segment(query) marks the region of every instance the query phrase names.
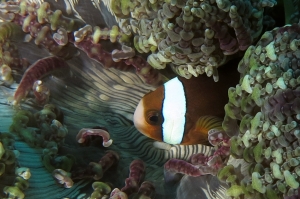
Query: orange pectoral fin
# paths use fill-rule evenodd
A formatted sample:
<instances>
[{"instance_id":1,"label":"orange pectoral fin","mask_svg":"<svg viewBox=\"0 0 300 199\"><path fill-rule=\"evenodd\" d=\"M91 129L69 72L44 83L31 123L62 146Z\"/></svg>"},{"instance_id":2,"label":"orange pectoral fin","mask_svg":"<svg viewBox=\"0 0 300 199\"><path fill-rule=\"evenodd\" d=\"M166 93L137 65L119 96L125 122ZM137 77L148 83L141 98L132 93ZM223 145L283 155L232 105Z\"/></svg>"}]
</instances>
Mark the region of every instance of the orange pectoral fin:
<instances>
[{"instance_id":1,"label":"orange pectoral fin","mask_svg":"<svg viewBox=\"0 0 300 199\"><path fill-rule=\"evenodd\" d=\"M208 141L208 131L212 129L222 129L222 119L219 118L214 116L201 116L194 125L186 134L182 143L180 144L198 144L211 145Z\"/></svg>"}]
</instances>

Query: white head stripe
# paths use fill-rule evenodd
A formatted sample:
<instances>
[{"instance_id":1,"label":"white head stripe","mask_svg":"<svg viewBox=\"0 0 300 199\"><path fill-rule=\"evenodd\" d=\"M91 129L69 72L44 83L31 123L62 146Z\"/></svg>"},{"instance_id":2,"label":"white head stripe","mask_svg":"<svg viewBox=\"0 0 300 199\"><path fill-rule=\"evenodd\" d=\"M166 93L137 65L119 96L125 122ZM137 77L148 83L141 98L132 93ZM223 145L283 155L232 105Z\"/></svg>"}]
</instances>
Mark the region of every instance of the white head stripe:
<instances>
[{"instance_id":1,"label":"white head stripe","mask_svg":"<svg viewBox=\"0 0 300 199\"><path fill-rule=\"evenodd\" d=\"M164 121L162 125L163 141L170 144L179 144L182 142L184 131L185 124L186 102L184 88L181 81L177 77L172 79L164 84L164 93L165 95L162 108L162 112L164 119Z\"/></svg>"}]
</instances>

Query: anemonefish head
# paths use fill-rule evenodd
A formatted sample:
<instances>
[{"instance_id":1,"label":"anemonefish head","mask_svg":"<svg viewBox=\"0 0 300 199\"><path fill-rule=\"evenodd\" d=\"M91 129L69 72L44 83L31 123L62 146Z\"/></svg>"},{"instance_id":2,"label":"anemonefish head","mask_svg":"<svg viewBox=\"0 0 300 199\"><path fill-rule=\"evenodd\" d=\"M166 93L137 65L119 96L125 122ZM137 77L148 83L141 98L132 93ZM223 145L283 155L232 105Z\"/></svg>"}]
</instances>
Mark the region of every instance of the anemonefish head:
<instances>
[{"instance_id":1,"label":"anemonefish head","mask_svg":"<svg viewBox=\"0 0 300 199\"><path fill-rule=\"evenodd\" d=\"M171 144L180 144L182 141L184 133L185 121L186 106L186 102L184 88L181 82L178 78L174 78L163 85L159 87L154 91L147 94L142 98L137 107L134 114L134 124L137 129L143 134L153 139Z\"/></svg>"}]
</instances>

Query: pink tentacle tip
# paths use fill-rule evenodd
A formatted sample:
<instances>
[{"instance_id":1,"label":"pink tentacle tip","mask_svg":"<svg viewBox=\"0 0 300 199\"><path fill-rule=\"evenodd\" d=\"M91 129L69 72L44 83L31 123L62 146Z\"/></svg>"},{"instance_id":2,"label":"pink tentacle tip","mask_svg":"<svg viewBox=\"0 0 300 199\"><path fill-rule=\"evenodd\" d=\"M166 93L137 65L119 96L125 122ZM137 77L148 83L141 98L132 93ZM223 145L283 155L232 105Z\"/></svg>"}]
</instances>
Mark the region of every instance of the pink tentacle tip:
<instances>
[{"instance_id":1,"label":"pink tentacle tip","mask_svg":"<svg viewBox=\"0 0 300 199\"><path fill-rule=\"evenodd\" d=\"M144 179L145 175L145 170L146 168L144 162L140 160L135 160L131 162L129 169L130 171L129 176L125 181L125 186L120 190L126 193L127 195L131 195L133 193L138 192L139 186Z\"/></svg>"},{"instance_id":2,"label":"pink tentacle tip","mask_svg":"<svg viewBox=\"0 0 300 199\"><path fill-rule=\"evenodd\" d=\"M190 161L193 165L206 165L208 161L208 157L201 153L197 154L195 154L191 156Z\"/></svg>"},{"instance_id":3,"label":"pink tentacle tip","mask_svg":"<svg viewBox=\"0 0 300 199\"><path fill-rule=\"evenodd\" d=\"M128 199L128 197L126 193L121 191L117 188L113 189L110 195L110 198L108 199Z\"/></svg>"},{"instance_id":4,"label":"pink tentacle tip","mask_svg":"<svg viewBox=\"0 0 300 199\"><path fill-rule=\"evenodd\" d=\"M138 181L138 183L141 182L141 181L144 176L145 172L145 167L146 169L144 162L140 160L135 160L131 162L130 167L130 173L129 177L131 177Z\"/></svg>"},{"instance_id":5,"label":"pink tentacle tip","mask_svg":"<svg viewBox=\"0 0 300 199\"><path fill-rule=\"evenodd\" d=\"M32 89L37 103L41 105L44 105L48 103L50 94L50 90L45 86L41 80L38 80L34 82Z\"/></svg>"},{"instance_id":6,"label":"pink tentacle tip","mask_svg":"<svg viewBox=\"0 0 300 199\"><path fill-rule=\"evenodd\" d=\"M64 46L68 44L68 34L66 30L62 28L59 28L56 33L53 34L53 38L55 42L59 45Z\"/></svg>"},{"instance_id":7,"label":"pink tentacle tip","mask_svg":"<svg viewBox=\"0 0 300 199\"><path fill-rule=\"evenodd\" d=\"M113 140L111 139L110 138L110 134L106 131L102 129L98 129L82 128L79 132L76 137L76 139L78 142L79 143L84 143L88 137L93 136L101 136L103 139L103 145L104 147L108 147L112 144Z\"/></svg>"},{"instance_id":8,"label":"pink tentacle tip","mask_svg":"<svg viewBox=\"0 0 300 199\"><path fill-rule=\"evenodd\" d=\"M51 72L58 69L67 68L69 67L67 63L62 59L58 57L52 56L44 58L38 60L29 67L24 74L16 91L14 95L14 100L13 105L19 104L22 99L24 99L32 88L34 82L44 77L50 72Z\"/></svg>"},{"instance_id":9,"label":"pink tentacle tip","mask_svg":"<svg viewBox=\"0 0 300 199\"><path fill-rule=\"evenodd\" d=\"M214 156L229 156L230 154L230 146L223 146L219 148L214 152Z\"/></svg>"},{"instance_id":10,"label":"pink tentacle tip","mask_svg":"<svg viewBox=\"0 0 300 199\"><path fill-rule=\"evenodd\" d=\"M74 184L71 178L70 177L70 173L67 172L61 169L55 169L52 173L53 177L55 178L58 183L64 185L65 188L71 188L73 185Z\"/></svg>"},{"instance_id":11,"label":"pink tentacle tip","mask_svg":"<svg viewBox=\"0 0 300 199\"><path fill-rule=\"evenodd\" d=\"M223 166L223 162L220 156L211 156L208 162L207 163L208 166L214 166L221 165L222 164Z\"/></svg>"},{"instance_id":12,"label":"pink tentacle tip","mask_svg":"<svg viewBox=\"0 0 300 199\"><path fill-rule=\"evenodd\" d=\"M148 181L144 181L141 185L138 191L138 194L141 196L138 198L143 198L147 199L150 198L148 199L152 198L152 197L155 193L155 186L153 185L154 184Z\"/></svg>"},{"instance_id":13,"label":"pink tentacle tip","mask_svg":"<svg viewBox=\"0 0 300 199\"><path fill-rule=\"evenodd\" d=\"M113 165L117 163L119 159L119 155L114 151L108 150L104 156L100 159L99 163L102 167L103 171L105 171Z\"/></svg>"},{"instance_id":14,"label":"pink tentacle tip","mask_svg":"<svg viewBox=\"0 0 300 199\"><path fill-rule=\"evenodd\" d=\"M225 146L228 142L229 138L227 134L222 130L216 129L212 129L208 131L208 141L209 141L211 145L216 146L221 144L225 144Z\"/></svg>"}]
</instances>

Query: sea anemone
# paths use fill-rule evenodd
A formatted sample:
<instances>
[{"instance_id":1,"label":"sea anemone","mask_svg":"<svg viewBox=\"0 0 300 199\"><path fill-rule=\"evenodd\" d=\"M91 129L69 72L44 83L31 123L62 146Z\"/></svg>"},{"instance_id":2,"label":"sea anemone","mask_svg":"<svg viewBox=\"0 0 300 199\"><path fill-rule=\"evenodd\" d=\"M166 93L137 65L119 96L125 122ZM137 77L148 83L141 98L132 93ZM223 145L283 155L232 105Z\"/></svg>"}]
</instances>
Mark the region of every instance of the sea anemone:
<instances>
[{"instance_id":1,"label":"sea anemone","mask_svg":"<svg viewBox=\"0 0 300 199\"><path fill-rule=\"evenodd\" d=\"M276 2L272 0L250 1L155 1L114 1L114 5L106 1L61 1L24 0L20 1L5 1L0 4L0 36L1 50L0 120L0 154L1 192L0 197L31 198L93 198L106 197L171 199L196 196L224 198L227 186L212 175L193 177L185 175L181 178L179 183L169 184L164 181L164 164L171 159L179 159L184 162L188 162L193 154L213 155L213 147L199 145L182 146L158 144L138 132L134 127L132 121L134 109L144 94L176 75L168 69L158 71L159 66L171 65L176 73L187 78L205 73L218 81L217 68L232 58L238 57L258 38L263 29L264 8L274 6ZM255 102L260 103L258 88L247 87L251 79L246 76L243 86L247 91L253 89ZM229 96L234 105L239 103L247 104L246 99L240 100L230 90ZM290 173L286 172L282 175L289 179L289 185L297 186ZM240 140L232 138L232 149L240 149ZM83 144L82 136L76 140L76 135L81 129L87 133ZM256 187L260 186L259 175L255 173L253 177ZM250 119L246 117L241 128L246 128ZM243 139L247 143L251 142L252 137L248 134ZM273 154L280 162L280 150ZM265 150L254 157L260 159ZM127 16L133 8L131 21ZM234 115L226 107L227 115ZM255 119L253 129L258 126ZM202 30L193 32L190 28ZM227 32L222 37L221 31ZM89 139L96 135L97 139ZM279 79L278 84L284 85ZM197 21L192 23L194 17ZM271 56L273 51L269 49Z\"/></svg>"}]
</instances>

